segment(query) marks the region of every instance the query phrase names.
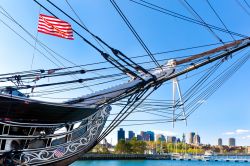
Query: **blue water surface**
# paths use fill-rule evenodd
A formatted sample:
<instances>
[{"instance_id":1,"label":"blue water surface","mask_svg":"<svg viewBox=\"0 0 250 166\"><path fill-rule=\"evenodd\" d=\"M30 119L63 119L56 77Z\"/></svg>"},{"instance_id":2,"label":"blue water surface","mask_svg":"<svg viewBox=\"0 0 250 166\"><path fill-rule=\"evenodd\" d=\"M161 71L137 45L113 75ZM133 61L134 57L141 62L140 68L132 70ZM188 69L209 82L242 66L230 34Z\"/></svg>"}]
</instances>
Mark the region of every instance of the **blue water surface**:
<instances>
[{"instance_id":1,"label":"blue water surface","mask_svg":"<svg viewBox=\"0 0 250 166\"><path fill-rule=\"evenodd\" d=\"M73 166L165 166L163 165L170 166L250 166L250 162L247 163L243 162L233 162L213 161L183 161L165 160L88 160L84 161L77 161L70 165Z\"/></svg>"}]
</instances>

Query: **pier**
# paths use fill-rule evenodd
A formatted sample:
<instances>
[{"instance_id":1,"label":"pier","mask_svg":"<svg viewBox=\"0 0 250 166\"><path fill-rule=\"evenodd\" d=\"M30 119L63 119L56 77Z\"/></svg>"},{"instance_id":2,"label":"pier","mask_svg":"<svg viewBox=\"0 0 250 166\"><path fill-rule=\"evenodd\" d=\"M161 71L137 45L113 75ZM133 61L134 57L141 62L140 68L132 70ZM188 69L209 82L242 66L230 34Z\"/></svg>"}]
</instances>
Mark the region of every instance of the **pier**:
<instances>
[{"instance_id":1,"label":"pier","mask_svg":"<svg viewBox=\"0 0 250 166\"><path fill-rule=\"evenodd\" d=\"M250 157L248 156L212 156L209 158L205 158L202 156L194 156L186 158L184 157L175 158L177 157L171 157L171 160L188 161L196 161L211 162L209 161L214 162L250 162Z\"/></svg>"}]
</instances>

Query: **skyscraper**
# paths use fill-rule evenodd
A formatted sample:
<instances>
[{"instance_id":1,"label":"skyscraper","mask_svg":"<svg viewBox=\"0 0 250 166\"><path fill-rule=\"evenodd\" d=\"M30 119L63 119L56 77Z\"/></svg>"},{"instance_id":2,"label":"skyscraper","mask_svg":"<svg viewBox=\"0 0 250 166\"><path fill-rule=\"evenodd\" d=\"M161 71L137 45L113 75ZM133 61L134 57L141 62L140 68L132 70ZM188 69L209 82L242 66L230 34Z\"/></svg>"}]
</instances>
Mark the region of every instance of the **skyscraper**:
<instances>
[{"instance_id":1,"label":"skyscraper","mask_svg":"<svg viewBox=\"0 0 250 166\"><path fill-rule=\"evenodd\" d=\"M218 140L218 146L222 146L222 139L220 137Z\"/></svg>"},{"instance_id":2,"label":"skyscraper","mask_svg":"<svg viewBox=\"0 0 250 166\"><path fill-rule=\"evenodd\" d=\"M142 141L143 139L141 135L137 135L137 139L138 141Z\"/></svg>"},{"instance_id":3,"label":"skyscraper","mask_svg":"<svg viewBox=\"0 0 250 166\"><path fill-rule=\"evenodd\" d=\"M145 133L144 141L150 141L150 134L146 132Z\"/></svg>"},{"instance_id":4,"label":"skyscraper","mask_svg":"<svg viewBox=\"0 0 250 166\"><path fill-rule=\"evenodd\" d=\"M155 141L155 139L154 132L150 131L148 131L145 133L149 135L149 141Z\"/></svg>"},{"instance_id":5,"label":"skyscraper","mask_svg":"<svg viewBox=\"0 0 250 166\"><path fill-rule=\"evenodd\" d=\"M161 134L157 134L156 137L156 141L166 141L166 140L165 136Z\"/></svg>"},{"instance_id":6,"label":"skyscraper","mask_svg":"<svg viewBox=\"0 0 250 166\"><path fill-rule=\"evenodd\" d=\"M236 141L235 138L229 138L229 146L235 146L236 145Z\"/></svg>"},{"instance_id":7,"label":"skyscraper","mask_svg":"<svg viewBox=\"0 0 250 166\"><path fill-rule=\"evenodd\" d=\"M186 143L186 141L185 134L183 132L182 139L182 143Z\"/></svg>"},{"instance_id":8,"label":"skyscraper","mask_svg":"<svg viewBox=\"0 0 250 166\"><path fill-rule=\"evenodd\" d=\"M174 136L167 136L167 142L170 143L176 143L176 137Z\"/></svg>"},{"instance_id":9,"label":"skyscraper","mask_svg":"<svg viewBox=\"0 0 250 166\"><path fill-rule=\"evenodd\" d=\"M141 130L140 134L142 138L143 141L147 140L146 139L146 132L142 131Z\"/></svg>"},{"instance_id":10,"label":"skyscraper","mask_svg":"<svg viewBox=\"0 0 250 166\"><path fill-rule=\"evenodd\" d=\"M189 144L193 144L194 143L193 139L194 141L194 137L195 133L194 132L190 132L192 133L189 133Z\"/></svg>"},{"instance_id":11,"label":"skyscraper","mask_svg":"<svg viewBox=\"0 0 250 166\"><path fill-rule=\"evenodd\" d=\"M128 131L128 140L131 140L134 136L135 138L135 133L132 131Z\"/></svg>"},{"instance_id":12,"label":"skyscraper","mask_svg":"<svg viewBox=\"0 0 250 166\"><path fill-rule=\"evenodd\" d=\"M197 145L201 144L200 143L200 136L197 134L195 134L193 138L193 143Z\"/></svg>"},{"instance_id":13,"label":"skyscraper","mask_svg":"<svg viewBox=\"0 0 250 166\"><path fill-rule=\"evenodd\" d=\"M118 131L118 141L123 139L124 141L125 139L125 130L124 132L123 128L120 128Z\"/></svg>"}]
</instances>

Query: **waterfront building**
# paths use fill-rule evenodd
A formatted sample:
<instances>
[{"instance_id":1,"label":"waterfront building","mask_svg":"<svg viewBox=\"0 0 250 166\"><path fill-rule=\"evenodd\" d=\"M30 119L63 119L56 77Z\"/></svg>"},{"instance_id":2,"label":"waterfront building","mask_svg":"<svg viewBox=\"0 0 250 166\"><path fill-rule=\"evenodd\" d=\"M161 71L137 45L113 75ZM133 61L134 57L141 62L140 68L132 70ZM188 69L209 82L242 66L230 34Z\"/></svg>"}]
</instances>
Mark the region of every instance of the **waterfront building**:
<instances>
[{"instance_id":1,"label":"waterfront building","mask_svg":"<svg viewBox=\"0 0 250 166\"><path fill-rule=\"evenodd\" d=\"M176 137L174 136L167 136L167 142L170 143L176 143Z\"/></svg>"},{"instance_id":2,"label":"waterfront building","mask_svg":"<svg viewBox=\"0 0 250 166\"><path fill-rule=\"evenodd\" d=\"M250 154L250 146L247 146L246 150L247 148L247 154Z\"/></svg>"},{"instance_id":3,"label":"waterfront building","mask_svg":"<svg viewBox=\"0 0 250 166\"><path fill-rule=\"evenodd\" d=\"M123 139L124 141L125 139L125 130L124 132L123 128L120 128L118 131L118 141Z\"/></svg>"},{"instance_id":4,"label":"waterfront building","mask_svg":"<svg viewBox=\"0 0 250 166\"><path fill-rule=\"evenodd\" d=\"M145 134L144 141L150 141L150 134L146 132Z\"/></svg>"},{"instance_id":5,"label":"waterfront building","mask_svg":"<svg viewBox=\"0 0 250 166\"><path fill-rule=\"evenodd\" d=\"M236 142L235 138L229 138L229 146L236 146Z\"/></svg>"},{"instance_id":6,"label":"waterfront building","mask_svg":"<svg viewBox=\"0 0 250 166\"><path fill-rule=\"evenodd\" d=\"M131 140L134 136L135 138L135 133L132 131L128 131L128 140Z\"/></svg>"},{"instance_id":7,"label":"waterfront building","mask_svg":"<svg viewBox=\"0 0 250 166\"><path fill-rule=\"evenodd\" d=\"M137 139L138 141L142 141L143 139L141 135L137 135Z\"/></svg>"},{"instance_id":8,"label":"waterfront building","mask_svg":"<svg viewBox=\"0 0 250 166\"><path fill-rule=\"evenodd\" d=\"M155 136L154 132L150 131L147 131L146 133L147 137L148 137L150 138L146 140L150 141L155 141Z\"/></svg>"},{"instance_id":9,"label":"waterfront building","mask_svg":"<svg viewBox=\"0 0 250 166\"><path fill-rule=\"evenodd\" d=\"M142 131L141 130L140 134L142 138L143 141L147 140L146 139L146 132Z\"/></svg>"},{"instance_id":10,"label":"waterfront building","mask_svg":"<svg viewBox=\"0 0 250 166\"><path fill-rule=\"evenodd\" d=\"M154 132L150 131L144 132L145 131L141 131L140 135L141 135L143 141L154 141L155 140L154 136Z\"/></svg>"},{"instance_id":11,"label":"waterfront building","mask_svg":"<svg viewBox=\"0 0 250 166\"><path fill-rule=\"evenodd\" d=\"M156 137L156 141L161 141L165 142L166 140L165 136L161 134L157 134Z\"/></svg>"},{"instance_id":12,"label":"waterfront building","mask_svg":"<svg viewBox=\"0 0 250 166\"><path fill-rule=\"evenodd\" d=\"M197 134L195 134L193 138L193 143L197 145L201 144L200 143L200 136Z\"/></svg>"},{"instance_id":13,"label":"waterfront building","mask_svg":"<svg viewBox=\"0 0 250 166\"><path fill-rule=\"evenodd\" d=\"M182 143L186 143L186 141L185 134L183 132L182 139Z\"/></svg>"},{"instance_id":14,"label":"waterfront building","mask_svg":"<svg viewBox=\"0 0 250 166\"><path fill-rule=\"evenodd\" d=\"M222 139L220 137L218 140L218 146L222 146Z\"/></svg>"},{"instance_id":15,"label":"waterfront building","mask_svg":"<svg viewBox=\"0 0 250 166\"><path fill-rule=\"evenodd\" d=\"M189 144L193 144L194 142L194 140L193 142L195 134L196 133L192 132L190 133L189 134Z\"/></svg>"}]
</instances>

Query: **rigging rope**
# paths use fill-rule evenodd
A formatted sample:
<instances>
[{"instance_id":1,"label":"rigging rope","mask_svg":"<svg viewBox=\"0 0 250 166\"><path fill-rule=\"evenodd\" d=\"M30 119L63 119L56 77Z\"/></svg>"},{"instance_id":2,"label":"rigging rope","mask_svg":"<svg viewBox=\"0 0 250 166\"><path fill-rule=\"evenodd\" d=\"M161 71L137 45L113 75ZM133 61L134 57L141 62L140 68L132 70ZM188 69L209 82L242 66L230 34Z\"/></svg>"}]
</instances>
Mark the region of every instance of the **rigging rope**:
<instances>
[{"instance_id":1,"label":"rigging rope","mask_svg":"<svg viewBox=\"0 0 250 166\"><path fill-rule=\"evenodd\" d=\"M249 3L245 0L244 1L250 10L250 6Z\"/></svg>"},{"instance_id":2,"label":"rigging rope","mask_svg":"<svg viewBox=\"0 0 250 166\"><path fill-rule=\"evenodd\" d=\"M241 61L233 66L232 66L228 69L224 71L225 73L226 74L221 73L224 74L215 81L217 82L215 82L209 87L204 91L201 97L203 97L203 100L205 100L209 97L221 86L238 70L239 70L239 68L243 66L243 64L247 62L247 61L250 57L249 52L248 55L241 60ZM190 114L196 110L202 103L197 103L196 107L192 108L192 109L188 115L189 117L190 115ZM209 94L208 92L209 90Z\"/></svg>"},{"instance_id":3,"label":"rigging rope","mask_svg":"<svg viewBox=\"0 0 250 166\"><path fill-rule=\"evenodd\" d=\"M91 32L84 26L82 25L57 6L49 0L47 0L49 3L65 15L82 28L89 33L99 41L105 45L112 50L113 54L121 60L131 67L134 67L123 59L119 57L116 53L117 53L118 50L116 50L111 47L105 43L102 39L95 35ZM138 75L127 68L112 57L106 52L107 53L100 51L102 50L98 49L99 52L103 57L105 59L114 66L120 70L125 74L126 74L135 78L139 77L140 78ZM37 3L41 6L51 14L57 18L55 14L54 14L46 8L39 3ZM126 59L130 59L128 57L124 56ZM75 32L77 32L74 29L72 30ZM77 33L79 37L79 35L81 34ZM96 47L95 47L96 49L98 48ZM119 54L120 52L120 51L118 52ZM92 42L91 44L93 45ZM36 3L36 0L35 1Z\"/></svg>"},{"instance_id":4,"label":"rigging rope","mask_svg":"<svg viewBox=\"0 0 250 166\"><path fill-rule=\"evenodd\" d=\"M179 0L179 2L181 2L181 3L193 16L202 22L211 34L220 42L224 45L224 43L222 39L214 32L202 18L189 3L185 0ZM185 2L184 4L183 1Z\"/></svg>"},{"instance_id":5,"label":"rigging rope","mask_svg":"<svg viewBox=\"0 0 250 166\"><path fill-rule=\"evenodd\" d=\"M235 41L235 39L232 34L228 29L224 22L222 20L219 15L216 11L212 5L209 1L210 0L206 0L206 2L207 2L209 6L212 10L221 23L227 31L233 40Z\"/></svg>"},{"instance_id":6,"label":"rigging rope","mask_svg":"<svg viewBox=\"0 0 250 166\"><path fill-rule=\"evenodd\" d=\"M248 10L243 6L239 0L235 0L236 2L247 15L250 16L250 14Z\"/></svg>"},{"instance_id":7,"label":"rigging rope","mask_svg":"<svg viewBox=\"0 0 250 166\"><path fill-rule=\"evenodd\" d=\"M114 0L110 0L110 1L118 13L122 18L126 24L133 34L144 49L153 61L155 62L156 66L158 66L160 69L161 67L160 65L152 54L151 52L143 41L134 28L128 20L124 14Z\"/></svg>"},{"instance_id":8,"label":"rigging rope","mask_svg":"<svg viewBox=\"0 0 250 166\"><path fill-rule=\"evenodd\" d=\"M83 81L83 79L78 79L80 80L77 80L79 82ZM57 84L61 84L63 82L57 82L59 83L55 83ZM48 86L45 84L40 87L44 86ZM53 76L57 76L59 75L55 75ZM66 74L65 72L64 75ZM72 80L75 81L76 81L76 80ZM71 83L70 81L69 83ZM66 68L66 67L65 66L65 68Z\"/></svg>"},{"instance_id":9,"label":"rigging rope","mask_svg":"<svg viewBox=\"0 0 250 166\"><path fill-rule=\"evenodd\" d=\"M216 79L212 79L208 84L210 84L212 80L213 84L210 85L212 86L204 85L204 87L207 87L204 92L203 90L202 93L200 94L205 96L205 98L195 98L194 100L198 101L202 99L206 99L214 93L221 85L227 81L229 77L230 77L241 67L242 67L245 62L250 58L250 54L248 52L248 55L244 57L242 57L231 65L225 70L217 76L216 75ZM118 125L120 126L124 126L139 125L152 124L163 123L172 122L171 118L166 119L158 119L159 121L154 122L150 123L142 123L132 124ZM191 113L199 107L196 106L199 106L203 103L199 102L196 102L196 104L192 104L193 109L191 111L190 110L188 115L189 117ZM180 121L185 119L179 119L178 120L176 116L176 121ZM142 112L147 113L147 109ZM190 107L186 110L188 110L192 107ZM158 114L158 116L162 116L160 115ZM135 121L137 120L132 120ZM135 113L134 111L133 113ZM226 74L223 74L224 73Z\"/></svg>"},{"instance_id":10,"label":"rigging rope","mask_svg":"<svg viewBox=\"0 0 250 166\"><path fill-rule=\"evenodd\" d=\"M150 9L164 14L169 15L173 17L178 18L182 20L183 20L196 24L203 26L208 26L213 29L223 32L228 33L227 30L224 29L210 24L205 25L204 23L198 20L194 19L191 18L178 13L172 11L162 7L156 5L152 3L150 3L144 0L140 0L136 1L137 0L128 0L130 1L141 6L145 7ZM242 38L246 38L249 36L245 35L230 31L230 33L234 35L235 36L244 37ZM139 1L140 1L141 2L137 2Z\"/></svg>"},{"instance_id":11,"label":"rigging rope","mask_svg":"<svg viewBox=\"0 0 250 166\"><path fill-rule=\"evenodd\" d=\"M34 61L36 48L37 43L38 35L38 30L36 33L35 44L34 45L35 49L34 47L31 63L31 65L30 69L32 70L33 69L33 65ZM39 7L39 11L38 13L40 16L41 8L42 7Z\"/></svg>"},{"instance_id":12,"label":"rigging rope","mask_svg":"<svg viewBox=\"0 0 250 166\"><path fill-rule=\"evenodd\" d=\"M67 5L68 5L71 10L78 19L79 20L81 24L85 29L86 30L89 32L90 32L85 24L83 22L79 15L77 13L72 6L68 1L69 0L65 0ZM107 49L106 51L105 49L97 39L95 36L96 35L94 35L91 33L90 33L91 35L101 48L107 53Z\"/></svg>"}]
</instances>

